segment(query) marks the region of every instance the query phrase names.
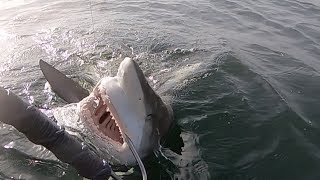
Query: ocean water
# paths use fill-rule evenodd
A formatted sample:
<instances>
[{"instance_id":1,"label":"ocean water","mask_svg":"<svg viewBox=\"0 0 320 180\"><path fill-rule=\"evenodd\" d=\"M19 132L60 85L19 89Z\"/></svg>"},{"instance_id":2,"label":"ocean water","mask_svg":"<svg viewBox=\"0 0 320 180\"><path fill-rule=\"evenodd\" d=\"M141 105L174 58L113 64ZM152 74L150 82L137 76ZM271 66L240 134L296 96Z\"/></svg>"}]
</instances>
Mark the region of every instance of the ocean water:
<instances>
[{"instance_id":1,"label":"ocean water","mask_svg":"<svg viewBox=\"0 0 320 180\"><path fill-rule=\"evenodd\" d=\"M144 160L149 179L252 179L257 180L320 179L320 110L320 1L316 0L177 0L144 1L86 0L46 0L1 0L0 8L0 85L11 90L27 101L43 109L52 109L63 106L65 102L45 89L45 80L38 66L39 59L45 60L89 89L103 76L115 74L122 59L127 56L136 59L152 85L160 95L171 100L175 115L176 128L171 131L160 152L156 152ZM82 179L72 167L58 161L52 154L42 147L33 145L12 127L0 124L0 179ZM124 174L124 179L141 179L138 167L134 167L133 173ZM182 148L178 142L181 138L184 144Z\"/></svg>"}]
</instances>

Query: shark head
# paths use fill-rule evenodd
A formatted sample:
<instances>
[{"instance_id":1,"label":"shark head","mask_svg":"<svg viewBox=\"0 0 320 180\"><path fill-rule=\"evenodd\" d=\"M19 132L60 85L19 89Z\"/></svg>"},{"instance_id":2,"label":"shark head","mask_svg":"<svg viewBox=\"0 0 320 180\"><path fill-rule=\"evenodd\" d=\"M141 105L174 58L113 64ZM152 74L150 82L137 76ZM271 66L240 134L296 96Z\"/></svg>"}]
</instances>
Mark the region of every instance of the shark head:
<instances>
[{"instance_id":1,"label":"shark head","mask_svg":"<svg viewBox=\"0 0 320 180\"><path fill-rule=\"evenodd\" d=\"M78 103L78 110L80 119L85 126L85 133L101 153L106 155L110 160L110 155L120 164L134 164L135 160L129 148L126 136L130 138L136 150L141 158L149 154L159 143L160 137L165 134L172 120L172 111L170 107L165 104L149 85L144 75L136 62L129 58L125 58L120 64L117 75L113 77L106 77L101 79L90 94Z\"/></svg>"}]
</instances>

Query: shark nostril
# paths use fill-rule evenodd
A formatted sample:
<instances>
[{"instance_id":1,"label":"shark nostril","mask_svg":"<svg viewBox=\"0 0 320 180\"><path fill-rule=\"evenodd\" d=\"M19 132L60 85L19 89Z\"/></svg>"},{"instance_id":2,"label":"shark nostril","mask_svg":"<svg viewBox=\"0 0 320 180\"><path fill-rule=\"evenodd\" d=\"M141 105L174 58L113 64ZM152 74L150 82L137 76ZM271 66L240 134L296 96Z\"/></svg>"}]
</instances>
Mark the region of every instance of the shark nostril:
<instances>
[{"instance_id":1,"label":"shark nostril","mask_svg":"<svg viewBox=\"0 0 320 180\"><path fill-rule=\"evenodd\" d=\"M99 124L102 124L109 115L110 117L110 112L106 112L100 117L99 122Z\"/></svg>"}]
</instances>

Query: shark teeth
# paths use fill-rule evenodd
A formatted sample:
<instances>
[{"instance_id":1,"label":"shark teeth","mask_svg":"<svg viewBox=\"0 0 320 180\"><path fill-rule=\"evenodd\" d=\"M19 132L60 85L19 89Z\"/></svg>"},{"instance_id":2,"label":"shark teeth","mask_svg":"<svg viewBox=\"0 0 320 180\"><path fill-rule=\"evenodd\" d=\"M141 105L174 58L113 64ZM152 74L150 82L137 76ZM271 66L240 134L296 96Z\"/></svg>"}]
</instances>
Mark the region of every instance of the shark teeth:
<instances>
[{"instance_id":1,"label":"shark teeth","mask_svg":"<svg viewBox=\"0 0 320 180\"><path fill-rule=\"evenodd\" d=\"M114 115L111 108L109 108L107 104L111 103L108 98L108 97L103 90L101 94L101 90L98 86L99 90L97 91L100 93L95 94L97 99L99 99L98 105L95 109L95 114L98 115L94 118L95 120L94 121L97 126L98 130L104 134L104 135L121 144L123 144L124 143L123 136L121 129L118 123L118 121Z\"/></svg>"},{"instance_id":2,"label":"shark teeth","mask_svg":"<svg viewBox=\"0 0 320 180\"><path fill-rule=\"evenodd\" d=\"M123 145L124 141L123 134L120 127L119 122L119 121L115 115L116 111L114 108L110 108L109 105L112 106L112 104L105 93L105 91L98 91L98 93L92 94L84 99L79 103L80 109L80 115L88 122L91 127L96 127L94 128L98 131L96 132L100 137L105 138L111 141L111 140L115 143L120 143L118 144Z\"/></svg>"}]
</instances>

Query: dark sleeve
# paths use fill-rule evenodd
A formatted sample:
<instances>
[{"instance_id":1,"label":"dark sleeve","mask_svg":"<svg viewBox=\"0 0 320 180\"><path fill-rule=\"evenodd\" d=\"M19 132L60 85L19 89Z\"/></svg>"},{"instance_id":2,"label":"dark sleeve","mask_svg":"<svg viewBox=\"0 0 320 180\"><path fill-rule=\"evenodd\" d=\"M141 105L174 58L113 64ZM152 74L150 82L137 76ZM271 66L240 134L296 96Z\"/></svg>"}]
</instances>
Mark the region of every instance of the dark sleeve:
<instances>
[{"instance_id":1,"label":"dark sleeve","mask_svg":"<svg viewBox=\"0 0 320 180\"><path fill-rule=\"evenodd\" d=\"M91 179L101 180L109 179L111 172L111 167L101 159L92 151L90 149L83 146L80 141L66 132L39 110L35 107L28 104L12 93L0 87L0 121L7 124L14 126L17 130L21 132L32 142L43 146L55 154L55 156L63 162L70 164L76 169L81 176Z\"/></svg>"}]
</instances>

